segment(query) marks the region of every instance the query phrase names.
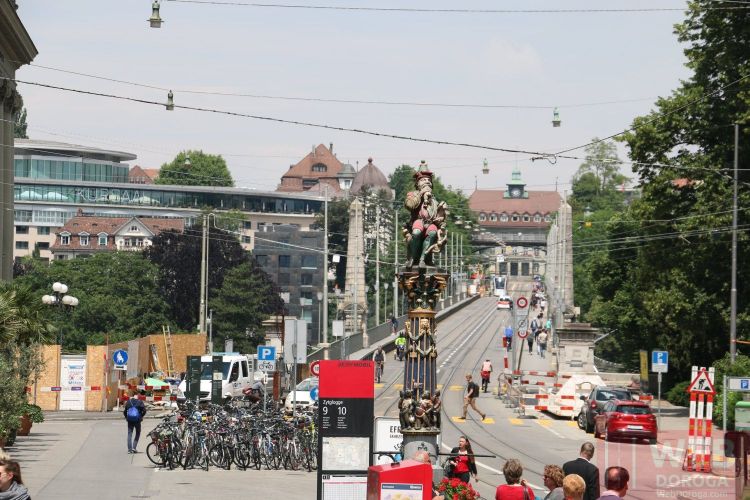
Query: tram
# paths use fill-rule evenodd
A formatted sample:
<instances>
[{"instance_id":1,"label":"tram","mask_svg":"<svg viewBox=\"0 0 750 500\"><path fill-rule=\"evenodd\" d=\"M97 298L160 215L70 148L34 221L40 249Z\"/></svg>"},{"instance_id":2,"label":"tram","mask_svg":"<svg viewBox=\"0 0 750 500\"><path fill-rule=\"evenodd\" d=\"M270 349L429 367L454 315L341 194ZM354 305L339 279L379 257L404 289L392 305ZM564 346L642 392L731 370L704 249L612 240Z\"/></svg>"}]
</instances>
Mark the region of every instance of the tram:
<instances>
[{"instance_id":1,"label":"tram","mask_svg":"<svg viewBox=\"0 0 750 500\"><path fill-rule=\"evenodd\" d=\"M507 276L492 276L492 290L493 296L499 297L502 296L506 295Z\"/></svg>"}]
</instances>

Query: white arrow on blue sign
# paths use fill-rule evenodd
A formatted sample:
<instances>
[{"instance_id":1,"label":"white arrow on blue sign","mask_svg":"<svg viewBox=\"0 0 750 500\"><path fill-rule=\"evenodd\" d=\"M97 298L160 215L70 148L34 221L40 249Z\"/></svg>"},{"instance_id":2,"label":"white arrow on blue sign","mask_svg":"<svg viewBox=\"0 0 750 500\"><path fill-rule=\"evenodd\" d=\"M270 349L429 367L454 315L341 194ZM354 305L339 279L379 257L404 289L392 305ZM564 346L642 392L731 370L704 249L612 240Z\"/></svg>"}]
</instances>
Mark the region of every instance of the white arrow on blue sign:
<instances>
[{"instance_id":1,"label":"white arrow on blue sign","mask_svg":"<svg viewBox=\"0 0 750 500\"><path fill-rule=\"evenodd\" d=\"M258 346L257 351L258 361L275 361L276 357L276 346Z\"/></svg>"},{"instance_id":2,"label":"white arrow on blue sign","mask_svg":"<svg viewBox=\"0 0 750 500\"><path fill-rule=\"evenodd\" d=\"M667 373L668 369L668 351L652 351L652 372L657 373Z\"/></svg>"},{"instance_id":3,"label":"white arrow on blue sign","mask_svg":"<svg viewBox=\"0 0 750 500\"><path fill-rule=\"evenodd\" d=\"M112 358L114 362L115 365L126 365L128 360L128 355L127 351L121 349L114 351Z\"/></svg>"}]
</instances>

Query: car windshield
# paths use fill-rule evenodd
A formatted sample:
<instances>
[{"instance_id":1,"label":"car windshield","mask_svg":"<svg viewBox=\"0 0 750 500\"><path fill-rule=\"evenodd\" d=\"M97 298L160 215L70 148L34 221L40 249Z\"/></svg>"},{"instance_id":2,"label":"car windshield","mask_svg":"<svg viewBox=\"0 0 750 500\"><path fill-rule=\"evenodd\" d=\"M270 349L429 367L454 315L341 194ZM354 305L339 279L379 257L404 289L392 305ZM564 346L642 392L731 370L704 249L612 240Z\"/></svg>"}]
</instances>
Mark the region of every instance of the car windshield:
<instances>
[{"instance_id":1,"label":"car windshield","mask_svg":"<svg viewBox=\"0 0 750 500\"><path fill-rule=\"evenodd\" d=\"M629 392L625 390L602 389L598 391L596 399L600 401L607 401L611 399L627 400L631 400L632 398Z\"/></svg>"},{"instance_id":2,"label":"car windshield","mask_svg":"<svg viewBox=\"0 0 750 500\"><path fill-rule=\"evenodd\" d=\"M634 415L646 415L651 413L650 408L646 406L634 405L619 405L616 411L620 413Z\"/></svg>"},{"instance_id":3,"label":"car windshield","mask_svg":"<svg viewBox=\"0 0 750 500\"><path fill-rule=\"evenodd\" d=\"M316 387L318 387L318 383L317 379L306 379L301 382L296 386L296 390L299 391L309 391Z\"/></svg>"}]
</instances>

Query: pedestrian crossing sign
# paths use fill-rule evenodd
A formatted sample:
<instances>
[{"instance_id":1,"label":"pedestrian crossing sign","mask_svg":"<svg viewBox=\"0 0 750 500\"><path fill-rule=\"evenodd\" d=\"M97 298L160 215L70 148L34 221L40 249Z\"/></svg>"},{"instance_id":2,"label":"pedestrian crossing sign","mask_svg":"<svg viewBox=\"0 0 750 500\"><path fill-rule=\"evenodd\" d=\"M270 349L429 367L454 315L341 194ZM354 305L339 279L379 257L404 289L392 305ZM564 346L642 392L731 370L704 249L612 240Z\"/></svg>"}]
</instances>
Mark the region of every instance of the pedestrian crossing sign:
<instances>
[{"instance_id":1,"label":"pedestrian crossing sign","mask_svg":"<svg viewBox=\"0 0 750 500\"><path fill-rule=\"evenodd\" d=\"M698 374L688 387L687 392L691 393L708 394L715 394L716 392L707 372L705 367L698 372Z\"/></svg>"}]
</instances>

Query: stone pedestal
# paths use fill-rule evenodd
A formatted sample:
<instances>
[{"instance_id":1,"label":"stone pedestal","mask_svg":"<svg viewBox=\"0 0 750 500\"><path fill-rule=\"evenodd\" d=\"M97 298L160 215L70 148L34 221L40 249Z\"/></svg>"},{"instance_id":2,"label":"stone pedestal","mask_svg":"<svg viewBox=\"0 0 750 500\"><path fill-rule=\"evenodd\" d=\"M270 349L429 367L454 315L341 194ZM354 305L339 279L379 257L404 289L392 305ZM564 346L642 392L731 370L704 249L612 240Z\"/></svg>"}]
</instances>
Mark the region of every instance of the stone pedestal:
<instances>
[{"instance_id":1,"label":"stone pedestal","mask_svg":"<svg viewBox=\"0 0 750 500\"><path fill-rule=\"evenodd\" d=\"M439 430L419 432L402 431L403 437L403 457L408 458L414 457L418 451L428 451L432 463L436 465L439 451L438 448L438 440Z\"/></svg>"},{"instance_id":2,"label":"stone pedestal","mask_svg":"<svg viewBox=\"0 0 750 500\"><path fill-rule=\"evenodd\" d=\"M560 327L556 331L559 341L557 349L558 365L558 371L567 373L572 372L594 372L594 342L599 336L599 330L586 323L565 323Z\"/></svg>"}]
</instances>

